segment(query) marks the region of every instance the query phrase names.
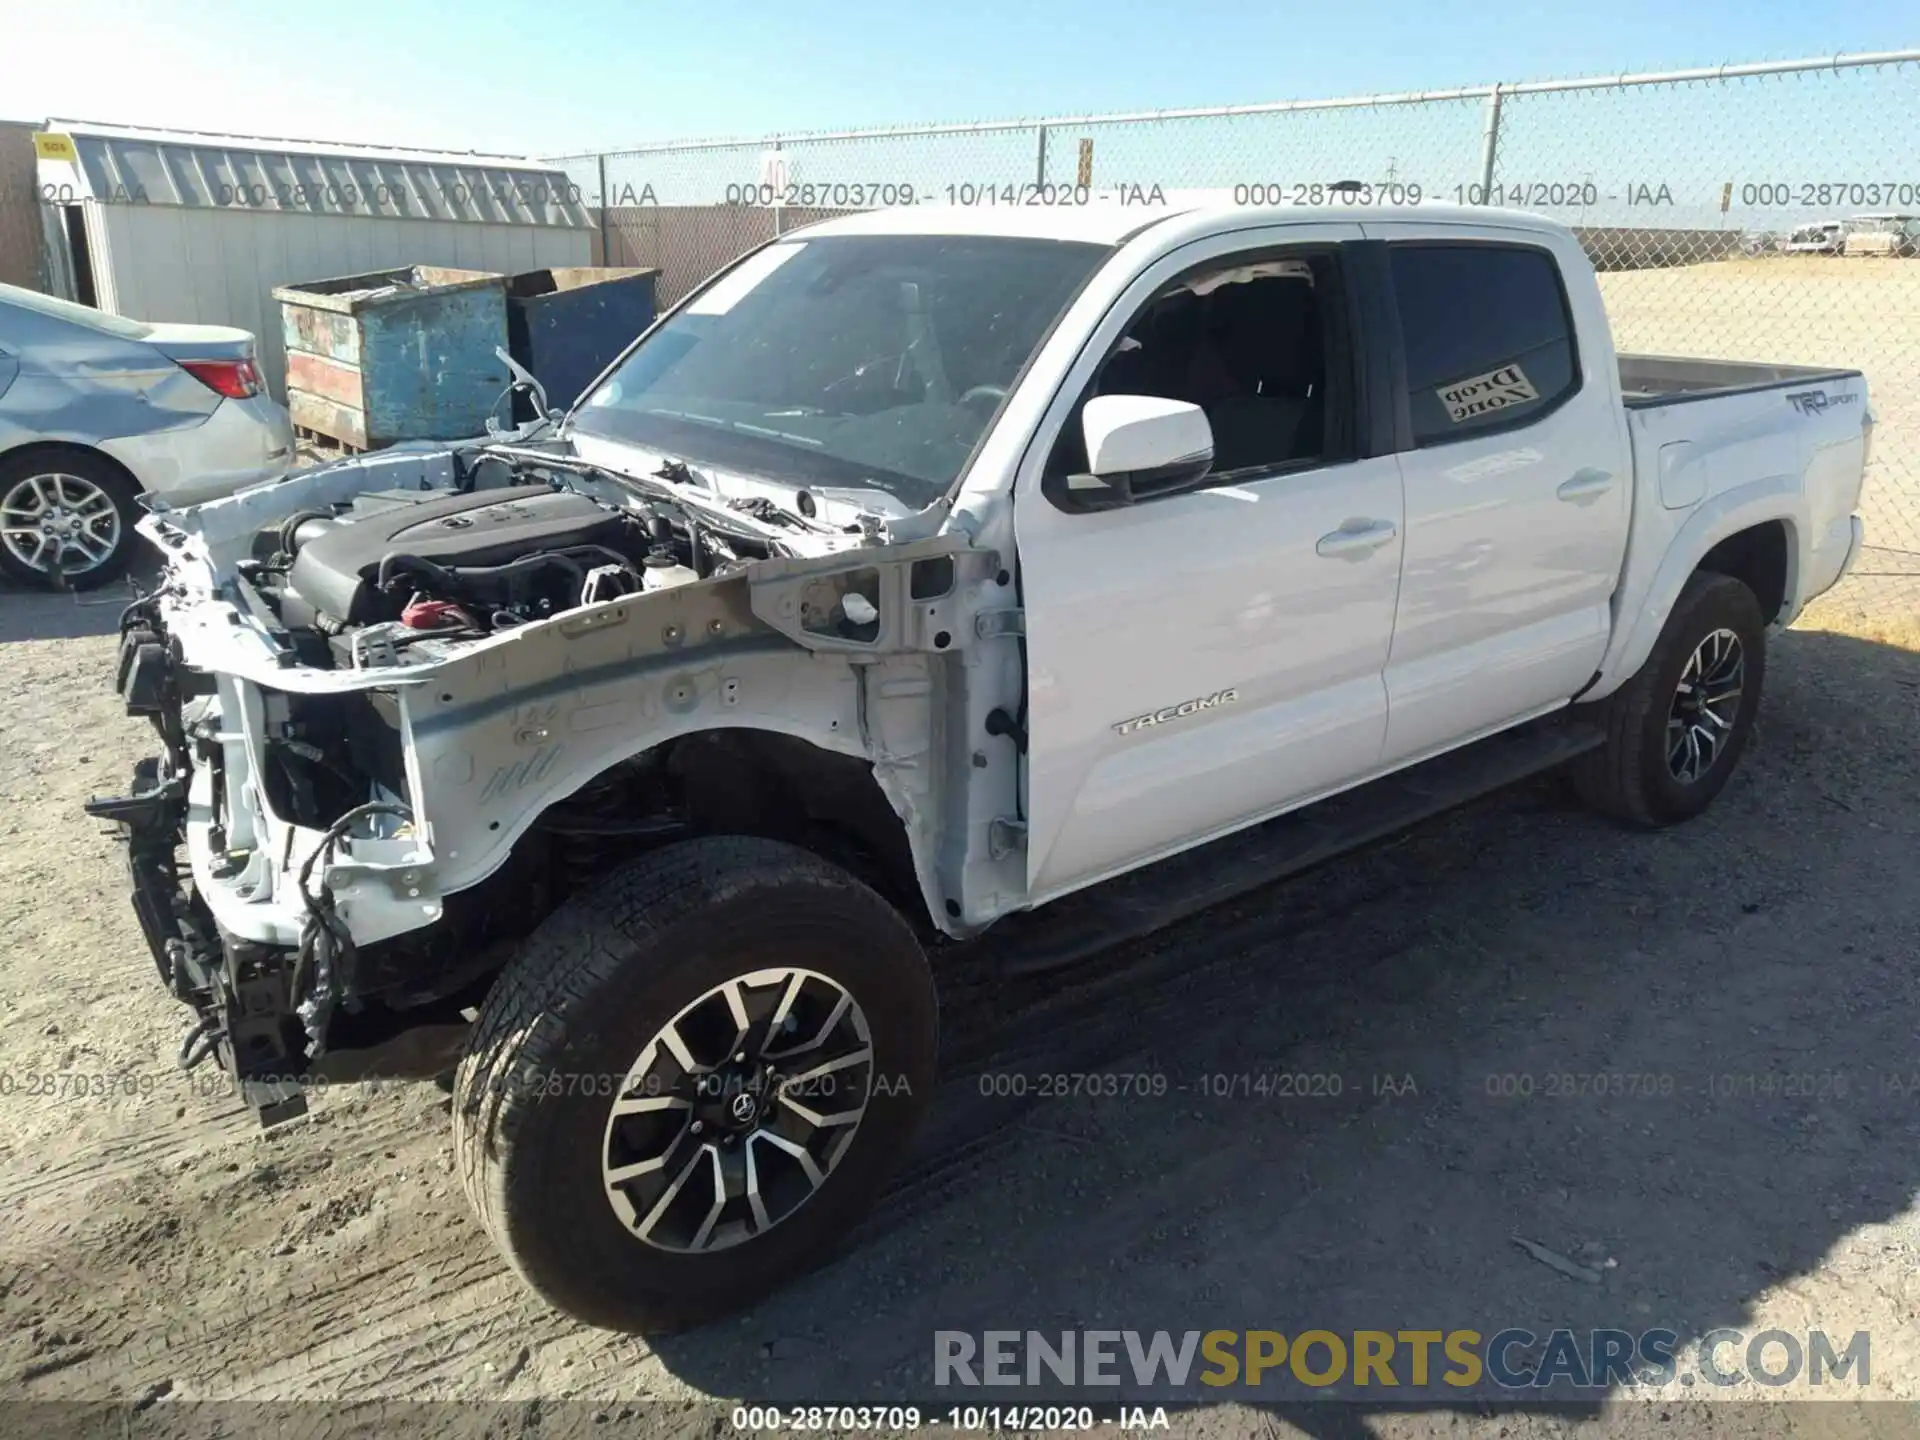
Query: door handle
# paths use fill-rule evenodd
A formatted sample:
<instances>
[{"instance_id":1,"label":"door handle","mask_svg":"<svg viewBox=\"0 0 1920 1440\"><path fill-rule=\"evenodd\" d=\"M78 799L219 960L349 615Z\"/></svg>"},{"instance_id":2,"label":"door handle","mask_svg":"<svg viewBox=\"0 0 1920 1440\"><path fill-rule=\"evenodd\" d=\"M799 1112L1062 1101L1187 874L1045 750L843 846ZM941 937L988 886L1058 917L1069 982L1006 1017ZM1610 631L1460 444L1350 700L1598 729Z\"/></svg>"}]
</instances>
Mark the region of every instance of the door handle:
<instances>
[{"instance_id":1,"label":"door handle","mask_svg":"<svg viewBox=\"0 0 1920 1440\"><path fill-rule=\"evenodd\" d=\"M1560 500L1578 504L1585 503L1597 498L1611 489L1613 485L1612 473L1586 467L1559 486L1556 493Z\"/></svg>"},{"instance_id":2,"label":"door handle","mask_svg":"<svg viewBox=\"0 0 1920 1440\"><path fill-rule=\"evenodd\" d=\"M1316 545L1316 553L1323 557L1359 560L1393 541L1397 535L1397 527L1389 521L1362 521L1345 523L1341 528L1321 537Z\"/></svg>"}]
</instances>

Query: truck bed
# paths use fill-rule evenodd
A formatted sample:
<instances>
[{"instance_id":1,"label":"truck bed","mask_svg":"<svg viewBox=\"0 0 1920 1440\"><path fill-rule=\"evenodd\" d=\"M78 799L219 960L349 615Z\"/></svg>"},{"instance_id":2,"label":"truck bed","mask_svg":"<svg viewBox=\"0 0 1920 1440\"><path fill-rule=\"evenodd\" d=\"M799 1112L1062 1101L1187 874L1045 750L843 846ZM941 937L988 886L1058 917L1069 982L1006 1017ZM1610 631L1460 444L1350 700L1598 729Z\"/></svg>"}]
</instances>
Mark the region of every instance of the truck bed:
<instances>
[{"instance_id":1,"label":"truck bed","mask_svg":"<svg viewBox=\"0 0 1920 1440\"><path fill-rule=\"evenodd\" d=\"M1861 541L1857 507L1870 422L1866 380L1859 370L1622 354L1619 363L1637 495L1620 587L1621 614L1642 611L1636 622L1648 640L1667 611L1645 604L1670 556L1695 556L1730 525L1723 512L1743 495L1787 494L1773 579L1761 587L1763 611L1788 624L1806 600L1833 585ZM1668 575L1669 594L1681 582Z\"/></svg>"},{"instance_id":2,"label":"truck bed","mask_svg":"<svg viewBox=\"0 0 1920 1440\"><path fill-rule=\"evenodd\" d=\"M1742 362L1622 353L1617 358L1623 395L1627 408L1646 408L1715 395L1725 395L1859 377L1859 370Z\"/></svg>"}]
</instances>

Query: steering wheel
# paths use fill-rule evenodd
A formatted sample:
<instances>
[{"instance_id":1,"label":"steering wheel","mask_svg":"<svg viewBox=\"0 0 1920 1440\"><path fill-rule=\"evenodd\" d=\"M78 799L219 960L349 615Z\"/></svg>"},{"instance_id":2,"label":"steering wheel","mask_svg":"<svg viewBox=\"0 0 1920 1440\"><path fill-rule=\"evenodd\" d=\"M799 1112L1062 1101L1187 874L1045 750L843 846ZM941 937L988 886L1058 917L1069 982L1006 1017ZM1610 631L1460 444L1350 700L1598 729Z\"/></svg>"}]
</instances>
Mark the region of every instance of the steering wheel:
<instances>
[{"instance_id":1,"label":"steering wheel","mask_svg":"<svg viewBox=\"0 0 1920 1440\"><path fill-rule=\"evenodd\" d=\"M996 405L1005 400L1008 393L1007 386L988 383L974 386L965 391L959 398L959 404L970 405L983 400L989 400Z\"/></svg>"}]
</instances>

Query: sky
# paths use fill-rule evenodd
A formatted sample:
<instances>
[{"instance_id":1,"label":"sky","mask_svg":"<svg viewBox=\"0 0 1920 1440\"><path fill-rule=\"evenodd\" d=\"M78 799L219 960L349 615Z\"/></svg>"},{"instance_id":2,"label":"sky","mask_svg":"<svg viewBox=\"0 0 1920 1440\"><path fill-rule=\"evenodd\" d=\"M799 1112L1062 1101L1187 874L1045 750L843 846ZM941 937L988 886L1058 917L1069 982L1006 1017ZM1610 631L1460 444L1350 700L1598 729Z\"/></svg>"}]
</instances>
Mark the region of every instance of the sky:
<instances>
[{"instance_id":1,"label":"sky","mask_svg":"<svg viewBox=\"0 0 1920 1440\"><path fill-rule=\"evenodd\" d=\"M1610 0L1606 5L1357 0L1309 6L1217 0L990 0L758 5L499 0L327 0L324 4L190 3L186 0L8 0L0 32L0 118L37 121L53 116L177 128L543 156L686 138L1327 97L1920 46L1920 14L1911 0L1855 0L1843 7L1730 0Z\"/></svg>"}]
</instances>

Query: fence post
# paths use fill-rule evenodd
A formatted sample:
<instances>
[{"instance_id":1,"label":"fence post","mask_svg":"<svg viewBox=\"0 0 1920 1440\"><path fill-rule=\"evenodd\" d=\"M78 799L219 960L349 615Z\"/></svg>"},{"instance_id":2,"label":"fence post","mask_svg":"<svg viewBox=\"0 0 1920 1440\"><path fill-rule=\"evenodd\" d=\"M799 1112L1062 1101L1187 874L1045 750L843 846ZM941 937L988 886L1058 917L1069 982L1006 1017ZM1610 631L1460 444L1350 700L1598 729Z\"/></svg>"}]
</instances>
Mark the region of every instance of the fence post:
<instances>
[{"instance_id":1,"label":"fence post","mask_svg":"<svg viewBox=\"0 0 1920 1440\"><path fill-rule=\"evenodd\" d=\"M781 201L781 193L785 187L785 166L776 163L775 168L772 217L774 237L778 238L783 232L783 221ZM772 141L772 149L778 153L782 148L780 140L776 137Z\"/></svg>"},{"instance_id":2,"label":"fence post","mask_svg":"<svg viewBox=\"0 0 1920 1440\"><path fill-rule=\"evenodd\" d=\"M1043 125L1036 126L1037 136L1036 163L1036 187L1043 191L1047 181L1047 127Z\"/></svg>"},{"instance_id":3,"label":"fence post","mask_svg":"<svg viewBox=\"0 0 1920 1440\"><path fill-rule=\"evenodd\" d=\"M1486 104L1480 186L1480 204L1490 204L1498 144L1502 98L1501 86L1497 83L1490 90Z\"/></svg>"},{"instance_id":4,"label":"fence post","mask_svg":"<svg viewBox=\"0 0 1920 1440\"><path fill-rule=\"evenodd\" d=\"M614 264L610 251L609 218L610 202L607 181L607 155L603 151L597 155L600 246L602 266L610 266Z\"/></svg>"}]
</instances>

